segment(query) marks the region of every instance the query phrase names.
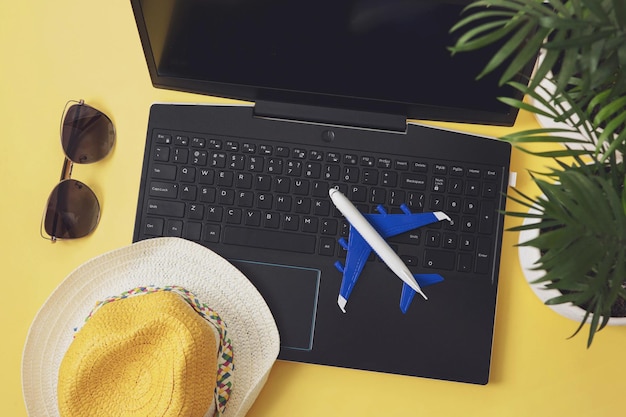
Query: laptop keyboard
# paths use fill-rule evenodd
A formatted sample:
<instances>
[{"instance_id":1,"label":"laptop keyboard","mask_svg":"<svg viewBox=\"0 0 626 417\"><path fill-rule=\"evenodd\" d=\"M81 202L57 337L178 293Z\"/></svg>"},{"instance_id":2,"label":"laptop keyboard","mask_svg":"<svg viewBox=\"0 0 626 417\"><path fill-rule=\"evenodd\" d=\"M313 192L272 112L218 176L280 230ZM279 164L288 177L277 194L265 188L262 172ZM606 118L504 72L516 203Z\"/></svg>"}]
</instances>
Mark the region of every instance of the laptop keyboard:
<instances>
[{"instance_id":1,"label":"laptop keyboard","mask_svg":"<svg viewBox=\"0 0 626 417\"><path fill-rule=\"evenodd\" d=\"M291 146L277 142L219 137L155 129L149 157L152 161L146 182L148 198L141 226L144 236L177 236L200 242L257 247L334 257L345 257L345 251L337 242L338 237L347 237L349 226L328 198L328 187L337 187L364 213L375 213L380 205L389 213L402 213L400 205L405 204L411 212L443 211L452 219L391 238L389 242L407 264L421 268L489 275L492 267L497 203L501 171L497 167L396 155L373 154L356 150L328 151L317 147Z\"/></svg>"}]
</instances>

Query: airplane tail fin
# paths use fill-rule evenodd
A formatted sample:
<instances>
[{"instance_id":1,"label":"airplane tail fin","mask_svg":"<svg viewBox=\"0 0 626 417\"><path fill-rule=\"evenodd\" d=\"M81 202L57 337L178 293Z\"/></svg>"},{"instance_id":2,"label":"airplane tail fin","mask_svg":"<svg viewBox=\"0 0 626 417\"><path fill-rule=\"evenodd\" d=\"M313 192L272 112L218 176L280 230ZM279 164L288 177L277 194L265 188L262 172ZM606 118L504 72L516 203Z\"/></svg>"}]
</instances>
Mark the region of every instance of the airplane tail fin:
<instances>
[{"instance_id":1,"label":"airplane tail fin","mask_svg":"<svg viewBox=\"0 0 626 417\"><path fill-rule=\"evenodd\" d=\"M402 312L406 313L416 293L414 290L405 283L403 284L400 302L400 307ZM420 287L424 287L441 282L444 280L442 276L438 274L413 274L416 280Z\"/></svg>"}]
</instances>

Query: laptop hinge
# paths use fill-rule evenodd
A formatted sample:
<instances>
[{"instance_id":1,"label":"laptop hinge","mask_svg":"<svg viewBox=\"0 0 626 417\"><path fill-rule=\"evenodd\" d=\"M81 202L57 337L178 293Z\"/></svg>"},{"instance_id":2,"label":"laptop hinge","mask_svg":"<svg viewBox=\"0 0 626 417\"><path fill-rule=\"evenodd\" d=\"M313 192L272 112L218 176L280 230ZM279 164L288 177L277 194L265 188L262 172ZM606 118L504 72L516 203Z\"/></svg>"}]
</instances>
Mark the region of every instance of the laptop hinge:
<instances>
[{"instance_id":1,"label":"laptop hinge","mask_svg":"<svg viewBox=\"0 0 626 417\"><path fill-rule=\"evenodd\" d=\"M392 114L324 107L267 101L257 101L254 110L255 116L306 122L382 130L390 131L405 132L407 128L407 120L405 116Z\"/></svg>"}]
</instances>

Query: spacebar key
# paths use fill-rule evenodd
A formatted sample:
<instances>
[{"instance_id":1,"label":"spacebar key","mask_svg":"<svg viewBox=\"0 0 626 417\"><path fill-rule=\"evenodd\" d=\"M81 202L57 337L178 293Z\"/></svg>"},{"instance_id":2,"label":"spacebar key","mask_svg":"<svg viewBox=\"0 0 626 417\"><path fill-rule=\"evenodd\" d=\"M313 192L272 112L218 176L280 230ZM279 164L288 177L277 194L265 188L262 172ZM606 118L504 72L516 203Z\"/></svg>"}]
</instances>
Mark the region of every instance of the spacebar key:
<instances>
[{"instance_id":1,"label":"spacebar key","mask_svg":"<svg viewBox=\"0 0 626 417\"><path fill-rule=\"evenodd\" d=\"M246 228L231 226L226 226L224 232L223 243L230 244L255 247L312 254L315 253L316 237L311 235L304 235L277 231L258 229Z\"/></svg>"}]
</instances>

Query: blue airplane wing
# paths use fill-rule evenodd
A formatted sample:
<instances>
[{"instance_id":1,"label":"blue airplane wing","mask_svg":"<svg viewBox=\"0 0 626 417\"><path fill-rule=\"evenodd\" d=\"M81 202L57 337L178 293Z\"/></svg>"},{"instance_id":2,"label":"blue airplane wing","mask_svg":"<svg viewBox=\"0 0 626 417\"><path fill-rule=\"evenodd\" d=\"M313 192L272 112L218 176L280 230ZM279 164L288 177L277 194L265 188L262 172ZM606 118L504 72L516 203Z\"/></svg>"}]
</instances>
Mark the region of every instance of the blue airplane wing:
<instances>
[{"instance_id":1,"label":"blue airplane wing","mask_svg":"<svg viewBox=\"0 0 626 417\"><path fill-rule=\"evenodd\" d=\"M357 230L350 226L349 233L348 243L342 238L338 241L347 252L344 266L338 260L335 264L336 268L343 274L338 300L338 305L345 314L345 305L371 252L373 250Z\"/></svg>"},{"instance_id":2,"label":"blue airplane wing","mask_svg":"<svg viewBox=\"0 0 626 417\"><path fill-rule=\"evenodd\" d=\"M347 251L345 266L338 262L334 264L343 275L338 301L340 307L345 313L345 306L372 249L356 229L350 226L348 243L343 238L338 241ZM377 208L380 214L365 214L366 218L383 238L387 238L445 219L449 219L446 215L440 212L430 213L411 213L406 206L402 205L403 214L387 214L381 205ZM416 292L405 283L403 283L400 304L401 309L405 314ZM442 281L443 277L437 274L413 274L421 288Z\"/></svg>"},{"instance_id":3,"label":"blue airplane wing","mask_svg":"<svg viewBox=\"0 0 626 417\"><path fill-rule=\"evenodd\" d=\"M441 212L411 213L405 205L402 205L401 208L405 214L387 214L383 207L379 205L377 209L380 214L364 214L364 216L383 238L392 237L411 230L419 228L432 223L435 223L443 219L449 219L448 216Z\"/></svg>"}]
</instances>

